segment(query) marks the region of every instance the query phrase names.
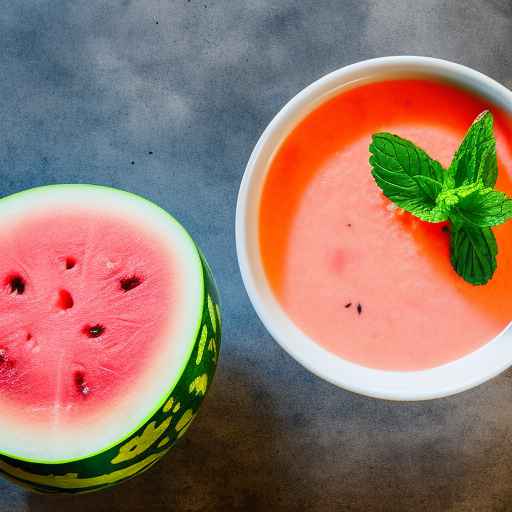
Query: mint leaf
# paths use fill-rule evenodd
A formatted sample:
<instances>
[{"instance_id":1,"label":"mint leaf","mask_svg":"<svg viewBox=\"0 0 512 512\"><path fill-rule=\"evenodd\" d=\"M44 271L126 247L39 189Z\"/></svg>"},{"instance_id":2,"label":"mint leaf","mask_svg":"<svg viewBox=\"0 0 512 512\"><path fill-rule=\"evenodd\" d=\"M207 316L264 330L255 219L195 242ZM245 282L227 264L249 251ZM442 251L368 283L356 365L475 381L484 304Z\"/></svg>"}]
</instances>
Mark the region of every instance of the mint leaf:
<instances>
[{"instance_id":1,"label":"mint leaf","mask_svg":"<svg viewBox=\"0 0 512 512\"><path fill-rule=\"evenodd\" d=\"M512 199L502 192L494 190L498 172L495 137L493 131L493 118L491 112L485 111L472 124L455 155L448 171L444 170L440 164L411 142L389 133L379 133L374 135L370 146L372 174L383 193L397 205L423 220L430 222L451 221L451 262L456 272L467 281L476 285L486 284L492 277L496 269L497 244L491 227L512 220Z\"/></svg>"},{"instance_id":2,"label":"mint leaf","mask_svg":"<svg viewBox=\"0 0 512 512\"><path fill-rule=\"evenodd\" d=\"M496 151L496 143L493 137L493 143L490 143L486 149L482 153L478 174L478 179L482 181L487 187L493 188L496 183L498 175L498 167Z\"/></svg>"},{"instance_id":3,"label":"mint leaf","mask_svg":"<svg viewBox=\"0 0 512 512\"><path fill-rule=\"evenodd\" d=\"M439 194L442 190L442 183L430 177L423 175L417 175L412 177L416 182L425 195L435 201Z\"/></svg>"},{"instance_id":4,"label":"mint leaf","mask_svg":"<svg viewBox=\"0 0 512 512\"><path fill-rule=\"evenodd\" d=\"M372 174L377 184L386 196L400 207L423 220L431 222L439 222L447 220L447 214L436 207L436 199L443 186L445 172L441 165L410 141L389 133L379 133L372 136L370 164L372 168Z\"/></svg>"},{"instance_id":5,"label":"mint leaf","mask_svg":"<svg viewBox=\"0 0 512 512\"><path fill-rule=\"evenodd\" d=\"M482 187L476 189L469 194L460 199L453 211L453 216L466 223L480 227L491 227L496 225L505 223L512 218L512 200L504 193L493 189L489 187Z\"/></svg>"},{"instance_id":6,"label":"mint leaf","mask_svg":"<svg viewBox=\"0 0 512 512\"><path fill-rule=\"evenodd\" d=\"M451 235L451 262L456 272L468 282L475 285L482 285L487 283L493 276L497 266L496 257L498 251L495 237L490 228L480 228L471 226L464 224L452 224Z\"/></svg>"},{"instance_id":7,"label":"mint leaf","mask_svg":"<svg viewBox=\"0 0 512 512\"><path fill-rule=\"evenodd\" d=\"M462 142L455 155L448 171L453 188L481 180L486 187L494 187L495 185L498 173L496 153L496 142L493 131L493 119L492 115L489 111L485 111L476 118Z\"/></svg>"}]
</instances>

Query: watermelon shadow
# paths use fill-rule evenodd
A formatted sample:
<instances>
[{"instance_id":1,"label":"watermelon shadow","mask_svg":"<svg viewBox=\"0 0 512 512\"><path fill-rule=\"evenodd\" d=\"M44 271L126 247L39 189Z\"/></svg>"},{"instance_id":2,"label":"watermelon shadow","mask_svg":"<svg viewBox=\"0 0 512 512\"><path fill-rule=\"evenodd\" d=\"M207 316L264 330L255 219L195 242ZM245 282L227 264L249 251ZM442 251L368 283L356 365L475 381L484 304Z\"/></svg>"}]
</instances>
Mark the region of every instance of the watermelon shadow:
<instances>
[{"instance_id":1,"label":"watermelon shadow","mask_svg":"<svg viewBox=\"0 0 512 512\"><path fill-rule=\"evenodd\" d=\"M248 361L238 362L235 358L227 361L222 359L213 384L202 408L188 432L163 460L145 473L120 485L100 492L81 495L47 495L27 494L29 510L36 512L72 511L77 512L151 511L240 510L276 510L277 496L282 494L282 487L291 487L298 477L290 474L290 466L284 462L289 456L285 420L275 411L275 402L280 398L267 389L269 381L255 372L251 373Z\"/></svg>"},{"instance_id":2,"label":"watermelon shadow","mask_svg":"<svg viewBox=\"0 0 512 512\"><path fill-rule=\"evenodd\" d=\"M162 511L197 512L351 511L420 512L456 510L509 510L512 502L512 452L509 448L512 408L502 406L512 400L511 371L501 378L459 395L430 402L400 403L370 399L338 389L308 373L269 340L259 339L261 365L256 366L251 353L240 355L243 350L232 345L227 358L222 359L214 384L202 410L187 434L165 459L144 474L126 483L103 492L80 496L57 496L27 495L27 508L2 508L2 504L15 502L16 487L6 483L1 489L4 498L0 502L0 510L28 510L35 512L158 512Z\"/></svg>"}]
</instances>

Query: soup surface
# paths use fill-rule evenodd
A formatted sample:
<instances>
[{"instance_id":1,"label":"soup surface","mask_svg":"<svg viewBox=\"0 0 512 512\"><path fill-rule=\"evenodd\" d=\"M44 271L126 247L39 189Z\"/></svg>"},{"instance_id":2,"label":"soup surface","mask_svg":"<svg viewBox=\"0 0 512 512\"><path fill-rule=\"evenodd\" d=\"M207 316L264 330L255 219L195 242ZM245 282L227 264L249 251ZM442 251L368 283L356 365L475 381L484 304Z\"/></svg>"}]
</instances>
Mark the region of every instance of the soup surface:
<instances>
[{"instance_id":1,"label":"soup surface","mask_svg":"<svg viewBox=\"0 0 512 512\"><path fill-rule=\"evenodd\" d=\"M276 297L295 324L325 349L345 359L372 368L409 371L429 368L452 361L479 348L501 332L512 319L512 222L494 229L499 248L498 268L492 281L484 286L469 285L453 271L449 257L449 235L444 224L428 224L396 209L375 184L368 161L371 135L379 131L390 131L415 142L446 167L474 118L485 109L493 111L498 147L499 173L497 188L512 195L512 119L484 100L453 85L422 79L410 80L391 80L360 86L341 93L312 112L290 133L273 159L262 195L260 210L260 248L267 278Z\"/></svg>"}]
</instances>

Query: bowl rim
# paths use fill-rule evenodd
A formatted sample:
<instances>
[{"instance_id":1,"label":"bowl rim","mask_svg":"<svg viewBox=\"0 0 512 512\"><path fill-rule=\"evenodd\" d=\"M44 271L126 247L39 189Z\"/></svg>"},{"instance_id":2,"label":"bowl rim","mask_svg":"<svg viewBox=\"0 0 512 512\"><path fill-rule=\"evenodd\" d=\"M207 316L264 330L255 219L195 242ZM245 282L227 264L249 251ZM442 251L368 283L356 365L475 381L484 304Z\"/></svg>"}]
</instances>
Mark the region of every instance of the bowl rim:
<instances>
[{"instance_id":1,"label":"bowl rim","mask_svg":"<svg viewBox=\"0 0 512 512\"><path fill-rule=\"evenodd\" d=\"M430 369L415 371L392 371L373 369L351 362L329 352L300 330L283 310L271 291L264 273L259 250L257 217L263 184L272 158L292 128L320 104L338 93L340 89L362 81L381 81L384 75L423 75L450 81L471 90L512 114L512 91L486 75L466 66L437 58L416 56L390 56L366 60L340 68L320 78L295 95L274 117L262 134L252 152L243 175L237 200L235 231L238 262L243 281L250 300L258 316L275 341L290 355L307 369L319 377L349 391L376 398L403 401L427 400L452 395L472 388L498 375L512 365L512 322L497 336L478 349L454 361Z\"/></svg>"}]
</instances>

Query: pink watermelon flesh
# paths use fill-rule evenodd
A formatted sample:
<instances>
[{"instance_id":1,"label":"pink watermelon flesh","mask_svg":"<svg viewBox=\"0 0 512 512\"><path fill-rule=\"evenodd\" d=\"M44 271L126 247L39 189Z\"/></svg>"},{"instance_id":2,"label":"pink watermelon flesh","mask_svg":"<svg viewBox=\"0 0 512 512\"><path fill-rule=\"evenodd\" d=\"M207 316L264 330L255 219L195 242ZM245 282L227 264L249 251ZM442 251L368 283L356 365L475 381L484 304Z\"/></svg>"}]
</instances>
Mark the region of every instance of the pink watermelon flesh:
<instances>
[{"instance_id":1,"label":"pink watermelon flesh","mask_svg":"<svg viewBox=\"0 0 512 512\"><path fill-rule=\"evenodd\" d=\"M177 278L172 257L154 236L123 219L87 211L71 213L58 212L34 215L2 230L0 240L0 393L4 413L6 405L15 414L30 415L31 421L78 422L86 416L88 420L115 404L117 400L135 386L144 374L151 371L151 363L158 354L172 323L177 298L173 283Z\"/></svg>"}]
</instances>

